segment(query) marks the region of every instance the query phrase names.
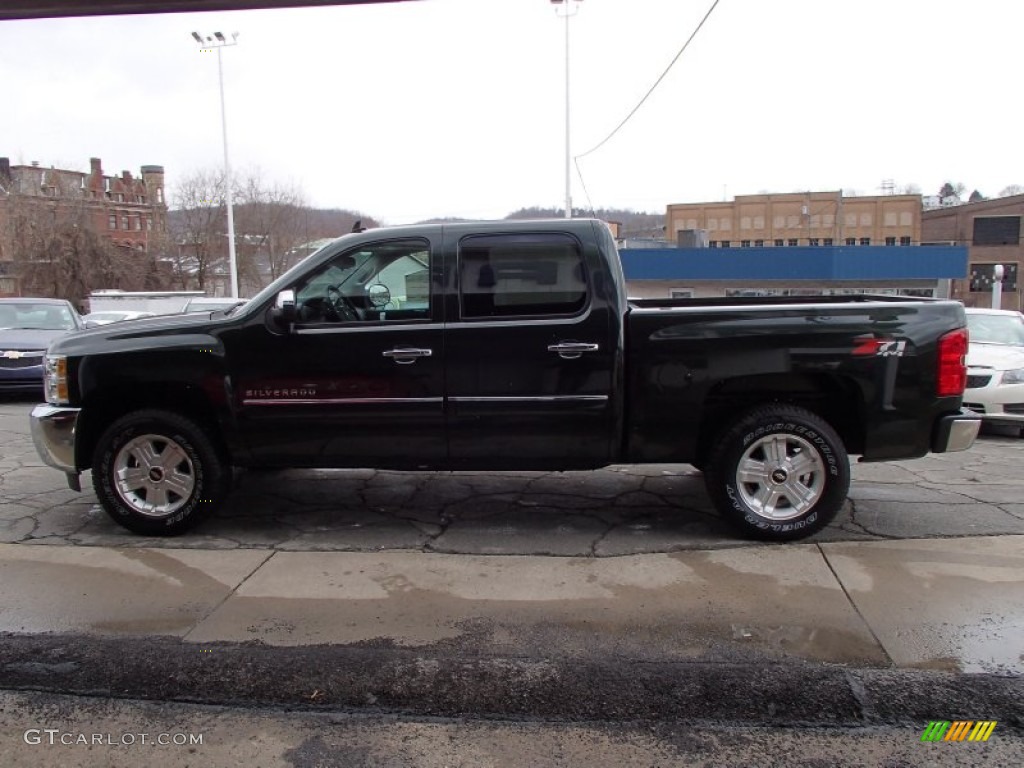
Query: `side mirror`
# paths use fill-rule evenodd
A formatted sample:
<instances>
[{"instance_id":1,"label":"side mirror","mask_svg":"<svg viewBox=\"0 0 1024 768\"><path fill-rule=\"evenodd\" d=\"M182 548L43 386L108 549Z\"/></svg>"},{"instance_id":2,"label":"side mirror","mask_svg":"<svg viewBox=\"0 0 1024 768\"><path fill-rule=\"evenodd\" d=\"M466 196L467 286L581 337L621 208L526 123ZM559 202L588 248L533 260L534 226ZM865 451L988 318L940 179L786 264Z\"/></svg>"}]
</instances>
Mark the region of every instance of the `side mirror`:
<instances>
[{"instance_id":1,"label":"side mirror","mask_svg":"<svg viewBox=\"0 0 1024 768\"><path fill-rule=\"evenodd\" d=\"M377 283L371 285L366 288L366 293L368 301L374 308L382 309L388 305L391 301L391 295L389 289L383 284Z\"/></svg>"},{"instance_id":2,"label":"side mirror","mask_svg":"<svg viewBox=\"0 0 1024 768\"><path fill-rule=\"evenodd\" d=\"M274 321L282 325L288 325L295 321L296 315L296 297L294 289L287 289L279 292L276 297L274 306L271 311L271 315Z\"/></svg>"}]
</instances>

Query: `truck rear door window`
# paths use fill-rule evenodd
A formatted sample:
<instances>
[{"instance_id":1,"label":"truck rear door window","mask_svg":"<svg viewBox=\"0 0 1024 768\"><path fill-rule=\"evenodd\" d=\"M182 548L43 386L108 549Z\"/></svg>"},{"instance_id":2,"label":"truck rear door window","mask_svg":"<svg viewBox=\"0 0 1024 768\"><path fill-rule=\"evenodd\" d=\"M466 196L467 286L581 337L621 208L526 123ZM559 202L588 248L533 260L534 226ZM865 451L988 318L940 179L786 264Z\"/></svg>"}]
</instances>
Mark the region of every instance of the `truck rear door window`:
<instances>
[{"instance_id":1,"label":"truck rear door window","mask_svg":"<svg viewBox=\"0 0 1024 768\"><path fill-rule=\"evenodd\" d=\"M491 235L466 237L460 243L460 298L461 316L466 319L479 318L538 316L570 316L581 312L586 306L588 293L584 261L578 242L568 235L553 233L522 235Z\"/></svg>"}]
</instances>

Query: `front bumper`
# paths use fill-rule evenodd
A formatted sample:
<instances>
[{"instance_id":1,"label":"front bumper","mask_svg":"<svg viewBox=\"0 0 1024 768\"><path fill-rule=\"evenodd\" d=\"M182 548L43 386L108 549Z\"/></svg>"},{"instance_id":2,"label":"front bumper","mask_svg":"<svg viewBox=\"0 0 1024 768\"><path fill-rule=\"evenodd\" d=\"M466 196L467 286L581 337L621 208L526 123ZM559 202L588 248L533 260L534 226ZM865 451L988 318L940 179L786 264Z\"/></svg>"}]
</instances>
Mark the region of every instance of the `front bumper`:
<instances>
[{"instance_id":1,"label":"front bumper","mask_svg":"<svg viewBox=\"0 0 1024 768\"><path fill-rule=\"evenodd\" d=\"M37 451L45 463L64 472L68 477L69 486L78 491L78 471L75 460L75 435L80 409L42 404L36 406L31 413L30 418L31 434Z\"/></svg>"},{"instance_id":2,"label":"front bumper","mask_svg":"<svg viewBox=\"0 0 1024 768\"><path fill-rule=\"evenodd\" d=\"M1024 426L1024 383L1003 384L1002 380L1007 371L987 369L969 369L969 383L976 382L982 385L966 389L963 396L963 407L976 413L985 421L989 423L1019 426Z\"/></svg>"},{"instance_id":3,"label":"front bumper","mask_svg":"<svg viewBox=\"0 0 1024 768\"><path fill-rule=\"evenodd\" d=\"M0 365L0 392L34 393L38 395L42 392L44 386L43 381L43 369L41 364L31 366L12 368Z\"/></svg>"},{"instance_id":4,"label":"front bumper","mask_svg":"<svg viewBox=\"0 0 1024 768\"><path fill-rule=\"evenodd\" d=\"M947 415L940 418L933 433L931 451L937 453L962 451L971 447L979 432L982 421L978 415L968 410L963 410L958 414Z\"/></svg>"}]
</instances>

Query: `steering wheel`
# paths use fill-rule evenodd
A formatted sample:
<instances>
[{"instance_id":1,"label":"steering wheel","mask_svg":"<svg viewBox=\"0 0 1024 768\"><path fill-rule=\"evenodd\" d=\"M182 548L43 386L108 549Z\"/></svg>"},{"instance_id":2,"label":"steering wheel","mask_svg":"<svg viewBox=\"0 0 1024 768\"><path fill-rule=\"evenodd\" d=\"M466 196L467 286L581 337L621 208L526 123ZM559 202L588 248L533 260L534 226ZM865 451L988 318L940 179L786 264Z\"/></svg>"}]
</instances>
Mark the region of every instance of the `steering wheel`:
<instances>
[{"instance_id":1,"label":"steering wheel","mask_svg":"<svg viewBox=\"0 0 1024 768\"><path fill-rule=\"evenodd\" d=\"M341 321L358 321L361 319L355 307L348 298L343 295L339 286L335 285L328 285L326 289L326 293L325 297L328 304L337 314Z\"/></svg>"}]
</instances>

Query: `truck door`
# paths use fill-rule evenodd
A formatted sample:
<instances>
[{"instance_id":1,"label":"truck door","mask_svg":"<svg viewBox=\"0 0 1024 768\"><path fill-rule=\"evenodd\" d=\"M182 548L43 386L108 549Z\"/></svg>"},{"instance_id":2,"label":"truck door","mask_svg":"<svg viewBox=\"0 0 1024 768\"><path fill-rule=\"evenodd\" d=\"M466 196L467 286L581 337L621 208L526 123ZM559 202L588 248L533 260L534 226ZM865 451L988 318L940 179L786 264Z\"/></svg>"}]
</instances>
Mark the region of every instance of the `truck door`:
<instances>
[{"instance_id":1,"label":"truck door","mask_svg":"<svg viewBox=\"0 0 1024 768\"><path fill-rule=\"evenodd\" d=\"M443 404L444 365L442 301L433 287L432 269L440 269L434 243L428 238L383 238L351 247L330 257L292 286L296 302L296 321L289 332L261 322L240 331L244 335L231 344L239 425L256 462L319 466L437 466L446 458Z\"/></svg>"},{"instance_id":2,"label":"truck door","mask_svg":"<svg viewBox=\"0 0 1024 768\"><path fill-rule=\"evenodd\" d=\"M591 466L606 462L611 453L613 361L617 351L611 348L608 307L594 296L592 272L602 266L595 246L588 252L579 238L564 231L523 232L504 234L450 234L446 241L446 253L457 252L449 284L446 336L449 453L454 464L467 466L493 459L508 467Z\"/></svg>"}]
</instances>

